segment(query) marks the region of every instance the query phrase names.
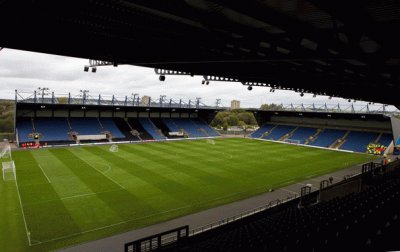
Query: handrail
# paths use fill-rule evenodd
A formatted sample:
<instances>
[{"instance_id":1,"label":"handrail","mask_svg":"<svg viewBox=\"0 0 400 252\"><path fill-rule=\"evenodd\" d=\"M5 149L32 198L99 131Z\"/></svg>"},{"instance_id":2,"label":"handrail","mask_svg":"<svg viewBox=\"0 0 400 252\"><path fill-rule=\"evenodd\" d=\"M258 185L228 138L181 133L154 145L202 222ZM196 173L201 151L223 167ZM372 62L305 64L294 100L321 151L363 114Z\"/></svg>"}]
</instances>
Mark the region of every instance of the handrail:
<instances>
[{"instance_id":1,"label":"handrail","mask_svg":"<svg viewBox=\"0 0 400 252\"><path fill-rule=\"evenodd\" d=\"M219 227L238 220L255 214L260 212L290 201L299 198L298 194L293 195L295 196L290 196L283 200L277 199L269 202L268 204L257 207L240 213L208 224L193 229L189 231L189 236L191 236L196 235L215 228Z\"/></svg>"}]
</instances>

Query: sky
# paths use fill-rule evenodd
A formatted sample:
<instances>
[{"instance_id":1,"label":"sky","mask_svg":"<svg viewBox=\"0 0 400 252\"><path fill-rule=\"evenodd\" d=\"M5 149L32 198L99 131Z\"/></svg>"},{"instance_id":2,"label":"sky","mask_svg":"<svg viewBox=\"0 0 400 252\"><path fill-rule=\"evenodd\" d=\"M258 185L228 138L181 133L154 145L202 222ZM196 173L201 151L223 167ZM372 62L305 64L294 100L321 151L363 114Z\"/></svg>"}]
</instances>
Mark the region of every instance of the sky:
<instances>
[{"instance_id":1,"label":"sky","mask_svg":"<svg viewBox=\"0 0 400 252\"><path fill-rule=\"evenodd\" d=\"M350 103L346 99L334 98L329 100L327 96L318 96L314 99L312 94L306 94L302 97L293 91L277 90L273 93L269 92L269 87L254 87L252 91L248 91L246 86L239 83L212 82L208 85L201 85L202 76L166 76L165 82L160 82L153 69L127 65L98 67L96 73L87 72L83 71L84 66L88 64L88 59L82 59L15 50L5 48L0 51L0 98L14 98L14 90L16 89L20 92L27 92L26 97L39 87L46 87L60 95L64 95L70 92L73 96L78 94L81 89L89 90L91 96L96 97L100 94L107 96L115 95L121 99L126 96L137 92L140 96L147 95L159 100L160 95L166 95L167 99L177 100L182 99L186 101L201 97L204 104L215 105L216 99L221 99L222 106L229 106L232 99L241 101L241 106L256 108L265 103L286 104L316 104L321 105L325 103L330 104L340 104L344 107L349 107ZM358 101L354 105L359 108L364 107L367 103Z\"/></svg>"}]
</instances>

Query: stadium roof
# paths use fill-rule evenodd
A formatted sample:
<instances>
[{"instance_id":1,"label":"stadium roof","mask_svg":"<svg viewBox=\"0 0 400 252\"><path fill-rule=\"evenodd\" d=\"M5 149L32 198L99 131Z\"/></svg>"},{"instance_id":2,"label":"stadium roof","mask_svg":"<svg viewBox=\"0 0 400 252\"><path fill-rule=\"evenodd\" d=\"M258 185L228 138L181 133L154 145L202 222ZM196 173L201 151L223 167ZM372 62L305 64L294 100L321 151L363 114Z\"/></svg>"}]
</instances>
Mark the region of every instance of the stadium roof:
<instances>
[{"instance_id":1,"label":"stadium roof","mask_svg":"<svg viewBox=\"0 0 400 252\"><path fill-rule=\"evenodd\" d=\"M115 62L119 64L128 64L189 72L194 74L230 77L245 82L267 83L278 87L355 99L391 104L400 105L400 35L400 2L393 0L355 0L351 1L337 0L251 0L243 1L221 0L210 1L204 0L62 0L57 1L45 0L26 1L18 0L0 0L0 21L2 25L0 47L4 47Z\"/></svg>"}]
</instances>

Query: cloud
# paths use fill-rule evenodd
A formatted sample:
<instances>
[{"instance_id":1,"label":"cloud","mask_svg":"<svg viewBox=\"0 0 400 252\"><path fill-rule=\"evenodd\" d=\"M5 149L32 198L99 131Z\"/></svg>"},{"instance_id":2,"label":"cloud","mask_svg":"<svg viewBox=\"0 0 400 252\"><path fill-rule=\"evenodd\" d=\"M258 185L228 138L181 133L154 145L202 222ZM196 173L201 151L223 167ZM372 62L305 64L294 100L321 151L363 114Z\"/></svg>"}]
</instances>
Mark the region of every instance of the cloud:
<instances>
[{"instance_id":1,"label":"cloud","mask_svg":"<svg viewBox=\"0 0 400 252\"><path fill-rule=\"evenodd\" d=\"M346 107L350 104L345 100L337 98L330 100L322 95L314 98L309 93L302 97L291 91L277 90L273 93L269 93L269 88L261 87L254 87L252 91L248 91L246 87L238 83L211 82L210 85L201 85L202 77L198 76L193 77L185 76L167 76L165 82L160 82L153 69L126 65L115 67L110 66L97 68L97 73L84 72L83 68L89 60L7 49L0 51L0 98L13 98L15 89L32 93L38 87L48 87L57 94L66 94L70 93L77 95L81 89L90 90L90 94L96 98L99 94L110 96L114 94L121 99L134 93L150 96L154 99L158 99L160 95L164 95L175 100L193 101L198 97L202 97L202 102L208 105L214 105L217 98L222 100L222 105L229 106L232 99L240 100L243 107L260 107L262 103L289 104L305 104L309 106L314 103L318 106L325 104L335 104L339 103ZM366 103L356 102L357 106L365 106Z\"/></svg>"}]
</instances>

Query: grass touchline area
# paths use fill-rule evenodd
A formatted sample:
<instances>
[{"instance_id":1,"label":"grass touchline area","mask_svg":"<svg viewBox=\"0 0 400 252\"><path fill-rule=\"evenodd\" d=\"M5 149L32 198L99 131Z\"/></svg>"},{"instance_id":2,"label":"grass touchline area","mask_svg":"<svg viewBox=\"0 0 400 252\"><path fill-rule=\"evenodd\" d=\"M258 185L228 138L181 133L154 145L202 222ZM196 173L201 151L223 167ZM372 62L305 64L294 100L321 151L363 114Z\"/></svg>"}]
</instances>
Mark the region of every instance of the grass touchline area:
<instances>
[{"instance_id":1,"label":"grass touchline area","mask_svg":"<svg viewBox=\"0 0 400 252\"><path fill-rule=\"evenodd\" d=\"M108 145L14 151L13 155L17 172L17 181L0 181L0 200L5 207L0 208L0 247L7 251L45 251L57 249L158 223L263 193L294 183L299 183L307 178L321 175L368 161L376 157L363 154L339 152L278 143L239 138L225 139L210 140L157 142L141 144L119 144L119 152L111 152Z\"/></svg>"}]
</instances>

